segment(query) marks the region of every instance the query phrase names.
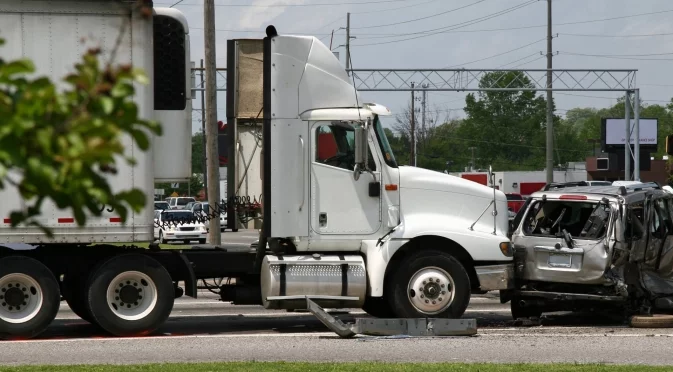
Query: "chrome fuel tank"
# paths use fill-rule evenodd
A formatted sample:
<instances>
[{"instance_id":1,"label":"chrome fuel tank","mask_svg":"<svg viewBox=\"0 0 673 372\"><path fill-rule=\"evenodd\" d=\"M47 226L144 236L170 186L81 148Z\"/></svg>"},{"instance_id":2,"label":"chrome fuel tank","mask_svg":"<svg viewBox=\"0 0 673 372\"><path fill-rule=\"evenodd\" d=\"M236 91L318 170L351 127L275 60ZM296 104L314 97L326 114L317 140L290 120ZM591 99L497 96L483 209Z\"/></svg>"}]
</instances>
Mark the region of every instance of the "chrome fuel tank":
<instances>
[{"instance_id":1,"label":"chrome fuel tank","mask_svg":"<svg viewBox=\"0 0 673 372\"><path fill-rule=\"evenodd\" d=\"M263 261L261 271L261 287L262 301L265 308L270 309L307 309L306 298L310 298L321 307L330 308L361 308L365 301L367 278L364 258L358 255L314 255L281 256L267 255Z\"/></svg>"}]
</instances>

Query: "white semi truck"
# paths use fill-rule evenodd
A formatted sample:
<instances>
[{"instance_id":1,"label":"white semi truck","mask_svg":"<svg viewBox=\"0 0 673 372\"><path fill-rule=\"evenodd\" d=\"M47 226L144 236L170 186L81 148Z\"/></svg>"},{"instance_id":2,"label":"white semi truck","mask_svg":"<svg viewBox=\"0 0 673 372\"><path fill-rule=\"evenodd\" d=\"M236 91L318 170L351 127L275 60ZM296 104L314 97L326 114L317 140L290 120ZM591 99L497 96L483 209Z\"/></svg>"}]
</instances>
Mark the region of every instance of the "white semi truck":
<instances>
[{"instance_id":1,"label":"white semi truck","mask_svg":"<svg viewBox=\"0 0 673 372\"><path fill-rule=\"evenodd\" d=\"M18 192L10 187L0 191L0 212L5 220L0 229L0 338L33 338L46 329L58 313L60 299L64 299L77 315L116 336L150 334L167 319L178 296L196 297L198 279L233 278L220 287L221 300L239 304L259 304L271 309L306 309L308 299L328 308L362 308L377 317L462 317L472 293L512 288L512 247L508 238L507 200L502 192L450 175L397 164L378 117L391 114L380 105L362 103L348 75L328 48L314 37L277 35L271 25L264 40L230 40L228 46L228 84L251 83L227 91L228 111L240 106L242 94L261 94L257 117L263 119L263 224L259 244L227 249L196 248L180 250L162 250L155 243L145 250L132 244L154 241L152 197L148 197L146 210L132 215L124 226L112 210L78 229L69 211L45 205L42 222L54 230L52 239L31 226L8 227L8 212L20 207ZM83 51L79 38L91 35L109 52L122 20L128 19L132 27L123 40L118 58L145 70L151 78L150 86L138 86L136 101L143 117L161 120L165 134L153 139L152 150L145 153L126 148L139 162L134 168L121 163L120 173L110 179L115 188L139 187L151 196L155 182L184 181L190 177L191 99L189 85L189 30L185 17L176 9L154 8L152 21L143 20L125 1L61 1L43 2L0 0L0 30L9 42L0 51L3 58L28 57L35 61L39 72L56 80L65 75ZM259 50L260 74L246 75L244 56ZM17 243L28 244L32 249L15 249ZM115 242L128 242L127 246L111 245ZM239 122L245 117L232 111Z\"/></svg>"}]
</instances>

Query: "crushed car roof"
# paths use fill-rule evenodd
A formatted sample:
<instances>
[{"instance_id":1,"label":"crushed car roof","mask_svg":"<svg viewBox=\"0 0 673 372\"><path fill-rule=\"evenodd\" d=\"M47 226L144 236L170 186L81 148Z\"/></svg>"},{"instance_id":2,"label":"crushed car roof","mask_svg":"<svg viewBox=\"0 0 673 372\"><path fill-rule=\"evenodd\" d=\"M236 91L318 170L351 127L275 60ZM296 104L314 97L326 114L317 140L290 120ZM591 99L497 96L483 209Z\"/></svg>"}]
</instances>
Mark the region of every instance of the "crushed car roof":
<instances>
[{"instance_id":1,"label":"crushed car roof","mask_svg":"<svg viewBox=\"0 0 673 372\"><path fill-rule=\"evenodd\" d=\"M644 199L645 195L649 194L662 195L673 195L667 191L663 190L657 183L643 183L624 186L577 186L573 185L565 188L561 183L557 189L553 187L547 190L543 190L536 192L531 195L532 198L541 198L544 194L548 197L554 198L569 194L578 195L586 195L589 200L598 201L604 197L617 199L622 198L627 202L632 202Z\"/></svg>"}]
</instances>

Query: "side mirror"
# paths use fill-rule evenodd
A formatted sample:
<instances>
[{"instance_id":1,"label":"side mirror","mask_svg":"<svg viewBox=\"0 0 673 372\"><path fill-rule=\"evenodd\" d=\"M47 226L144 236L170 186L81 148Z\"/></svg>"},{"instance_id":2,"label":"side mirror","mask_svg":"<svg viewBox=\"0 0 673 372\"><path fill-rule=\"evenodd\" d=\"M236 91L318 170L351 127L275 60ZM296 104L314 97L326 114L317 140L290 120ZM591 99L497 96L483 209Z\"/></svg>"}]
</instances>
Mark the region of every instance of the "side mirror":
<instances>
[{"instance_id":1,"label":"side mirror","mask_svg":"<svg viewBox=\"0 0 673 372\"><path fill-rule=\"evenodd\" d=\"M366 169L366 165L368 161L368 141L367 136L368 120L364 125L360 126L356 126L355 131L354 141L355 149L355 161L354 178L357 182L361 173Z\"/></svg>"}]
</instances>

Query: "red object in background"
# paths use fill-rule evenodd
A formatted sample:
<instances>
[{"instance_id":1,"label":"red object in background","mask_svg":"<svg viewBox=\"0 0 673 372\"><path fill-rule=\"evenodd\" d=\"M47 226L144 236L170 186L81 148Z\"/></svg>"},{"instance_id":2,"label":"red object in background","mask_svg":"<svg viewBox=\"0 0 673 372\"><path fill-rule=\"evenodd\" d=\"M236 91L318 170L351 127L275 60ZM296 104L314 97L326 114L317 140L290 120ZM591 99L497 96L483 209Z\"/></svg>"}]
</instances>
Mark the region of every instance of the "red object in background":
<instances>
[{"instance_id":1,"label":"red object in background","mask_svg":"<svg viewBox=\"0 0 673 372\"><path fill-rule=\"evenodd\" d=\"M546 182L523 182L521 183L520 184L520 194L523 196L528 196L533 193L541 190L546 186Z\"/></svg>"},{"instance_id":2,"label":"red object in background","mask_svg":"<svg viewBox=\"0 0 673 372\"><path fill-rule=\"evenodd\" d=\"M525 200L522 196L521 194L515 193L507 193L506 195L508 202L507 201L508 207L508 209L511 209L514 213L518 213L520 209L521 209L525 202Z\"/></svg>"},{"instance_id":3,"label":"red object in background","mask_svg":"<svg viewBox=\"0 0 673 372\"><path fill-rule=\"evenodd\" d=\"M226 166L228 163L228 158L223 156L219 156L219 165L222 166Z\"/></svg>"},{"instance_id":4,"label":"red object in background","mask_svg":"<svg viewBox=\"0 0 673 372\"><path fill-rule=\"evenodd\" d=\"M481 184L486 186L488 183L488 179L487 174L462 174L461 177L462 178Z\"/></svg>"},{"instance_id":5,"label":"red object in background","mask_svg":"<svg viewBox=\"0 0 673 372\"><path fill-rule=\"evenodd\" d=\"M322 161L334 156L337 154L337 146L332 133L321 133L318 137L318 159Z\"/></svg>"},{"instance_id":6,"label":"red object in background","mask_svg":"<svg viewBox=\"0 0 673 372\"><path fill-rule=\"evenodd\" d=\"M222 121L218 121L218 131L223 132L225 132L227 127L227 124Z\"/></svg>"}]
</instances>

